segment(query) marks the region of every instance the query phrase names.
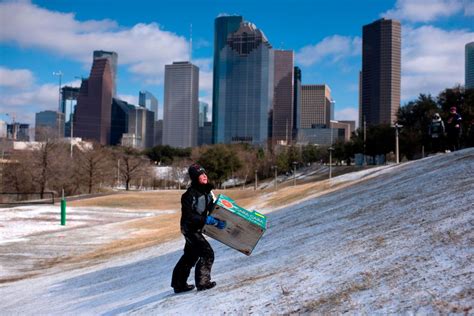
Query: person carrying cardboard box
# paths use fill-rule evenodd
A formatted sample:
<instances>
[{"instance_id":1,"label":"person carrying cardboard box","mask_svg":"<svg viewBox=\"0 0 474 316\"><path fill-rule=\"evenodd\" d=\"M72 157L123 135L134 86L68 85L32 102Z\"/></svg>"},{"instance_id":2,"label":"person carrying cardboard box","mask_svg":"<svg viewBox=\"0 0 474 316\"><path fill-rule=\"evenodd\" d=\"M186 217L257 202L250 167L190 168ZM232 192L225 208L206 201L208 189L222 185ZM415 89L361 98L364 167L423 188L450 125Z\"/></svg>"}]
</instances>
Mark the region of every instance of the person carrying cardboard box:
<instances>
[{"instance_id":1,"label":"person carrying cardboard box","mask_svg":"<svg viewBox=\"0 0 474 316\"><path fill-rule=\"evenodd\" d=\"M194 289L195 285L189 285L187 282L191 270L195 265L195 279L196 287L198 291L206 290L214 287L216 282L211 281L211 270L214 260L214 251L201 232L205 224L215 226L219 229L224 229L227 223L211 216L208 213L213 209L214 203L214 195L212 191L213 187L209 182L204 168L197 164L194 164L189 167L188 171L191 181L191 185L181 197L182 210L182 214L180 222L181 231L185 239L184 253L177 263L173 271L171 285L176 293L186 292Z\"/></svg>"}]
</instances>

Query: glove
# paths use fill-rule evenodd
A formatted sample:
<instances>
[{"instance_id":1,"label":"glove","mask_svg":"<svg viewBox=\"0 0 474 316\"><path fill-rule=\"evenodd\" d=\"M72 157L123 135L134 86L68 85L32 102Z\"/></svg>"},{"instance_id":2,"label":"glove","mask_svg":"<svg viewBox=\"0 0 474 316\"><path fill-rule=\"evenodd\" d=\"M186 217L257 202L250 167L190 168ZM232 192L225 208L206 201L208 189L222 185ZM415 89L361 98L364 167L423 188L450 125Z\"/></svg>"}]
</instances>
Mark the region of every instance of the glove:
<instances>
[{"instance_id":1,"label":"glove","mask_svg":"<svg viewBox=\"0 0 474 316\"><path fill-rule=\"evenodd\" d=\"M219 229L224 229L226 226L226 222L217 219L212 216L207 216L206 219L206 223L207 225L211 225L215 226Z\"/></svg>"},{"instance_id":2,"label":"glove","mask_svg":"<svg viewBox=\"0 0 474 316\"><path fill-rule=\"evenodd\" d=\"M215 225L217 228L221 230L225 228L226 226L226 222L224 221L218 220L218 221L217 225Z\"/></svg>"},{"instance_id":3,"label":"glove","mask_svg":"<svg viewBox=\"0 0 474 316\"><path fill-rule=\"evenodd\" d=\"M219 221L213 217L211 216L207 216L206 219L206 225L213 225L213 226L218 224Z\"/></svg>"}]
</instances>

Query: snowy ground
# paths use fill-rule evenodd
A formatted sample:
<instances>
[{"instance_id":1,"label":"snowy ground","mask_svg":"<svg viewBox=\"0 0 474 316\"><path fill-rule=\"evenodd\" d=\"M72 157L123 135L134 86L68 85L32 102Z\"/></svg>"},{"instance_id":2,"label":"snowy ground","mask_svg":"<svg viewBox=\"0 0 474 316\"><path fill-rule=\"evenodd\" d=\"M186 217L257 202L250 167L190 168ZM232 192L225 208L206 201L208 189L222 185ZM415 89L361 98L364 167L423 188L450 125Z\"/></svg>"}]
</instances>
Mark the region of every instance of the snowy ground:
<instances>
[{"instance_id":1,"label":"snowy ground","mask_svg":"<svg viewBox=\"0 0 474 316\"><path fill-rule=\"evenodd\" d=\"M66 207L66 216L67 226L51 225L51 223L60 223L60 206L56 205L36 205L32 206L24 206L0 210L1 214L2 223L0 227L0 244L9 243L13 242L19 239L26 240L31 237L24 236L33 236L37 233L63 231L67 229L83 227L98 224L121 221L133 218L151 216L156 215L156 212L135 210L98 208L90 207Z\"/></svg>"},{"instance_id":2,"label":"snowy ground","mask_svg":"<svg viewBox=\"0 0 474 316\"><path fill-rule=\"evenodd\" d=\"M0 209L0 283L10 280L15 280L39 274L50 267L75 257L90 253L112 242L125 238L134 231L121 228L123 223L143 218L177 212L169 210L154 211L148 210L134 210L99 207L66 207L66 226L60 226L60 205L34 205Z\"/></svg>"},{"instance_id":3,"label":"snowy ground","mask_svg":"<svg viewBox=\"0 0 474 316\"><path fill-rule=\"evenodd\" d=\"M249 258L215 241L211 241L217 256L212 275L218 286L213 290L174 295L169 287L171 272L182 252L183 240L176 241L135 252L93 267L71 271L65 271L7 284L0 286L0 309L3 314L53 314L62 315L95 314L214 315L227 314L350 313L364 314L411 313L429 314L440 313L473 314L474 289L474 148L457 152L435 156L397 166L391 165L334 178L331 182L356 181L353 185L269 213L269 228Z\"/></svg>"}]
</instances>

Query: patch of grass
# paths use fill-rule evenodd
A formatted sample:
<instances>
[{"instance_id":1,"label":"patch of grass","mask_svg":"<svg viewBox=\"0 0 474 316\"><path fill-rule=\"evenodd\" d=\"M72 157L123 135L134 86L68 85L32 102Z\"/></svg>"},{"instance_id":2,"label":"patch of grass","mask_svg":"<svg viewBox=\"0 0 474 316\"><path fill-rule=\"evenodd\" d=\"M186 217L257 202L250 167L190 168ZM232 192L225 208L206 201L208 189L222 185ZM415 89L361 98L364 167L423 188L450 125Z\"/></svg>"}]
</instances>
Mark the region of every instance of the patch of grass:
<instances>
[{"instance_id":1,"label":"patch of grass","mask_svg":"<svg viewBox=\"0 0 474 316\"><path fill-rule=\"evenodd\" d=\"M385 238L382 236L377 236L374 240L375 247L378 248L383 247L385 244Z\"/></svg>"},{"instance_id":2,"label":"patch of grass","mask_svg":"<svg viewBox=\"0 0 474 316\"><path fill-rule=\"evenodd\" d=\"M172 190L167 191L139 192L122 193L110 196L99 197L90 199L74 201L69 203L70 206L83 207L91 206L92 207L103 207L139 210L141 209L146 210L161 210L180 209L181 196L185 191Z\"/></svg>"},{"instance_id":3,"label":"patch of grass","mask_svg":"<svg viewBox=\"0 0 474 316\"><path fill-rule=\"evenodd\" d=\"M3 284L10 283L26 279L33 277L39 274L40 273L28 273L30 274L25 274L17 276L12 276L8 277L0 278L0 284Z\"/></svg>"},{"instance_id":4,"label":"patch of grass","mask_svg":"<svg viewBox=\"0 0 474 316\"><path fill-rule=\"evenodd\" d=\"M463 235L460 234L452 230L449 230L441 232L436 232L431 235L431 240L435 243L440 243L446 245L454 244L458 244L462 241Z\"/></svg>"},{"instance_id":5,"label":"patch of grass","mask_svg":"<svg viewBox=\"0 0 474 316\"><path fill-rule=\"evenodd\" d=\"M335 307L350 303L350 296L355 293L369 289L372 285L372 274L368 272L365 272L360 275L361 276L361 280L348 283L341 285L336 292L329 293L323 296L312 301L307 302L303 307L290 313L320 313L333 312Z\"/></svg>"}]
</instances>

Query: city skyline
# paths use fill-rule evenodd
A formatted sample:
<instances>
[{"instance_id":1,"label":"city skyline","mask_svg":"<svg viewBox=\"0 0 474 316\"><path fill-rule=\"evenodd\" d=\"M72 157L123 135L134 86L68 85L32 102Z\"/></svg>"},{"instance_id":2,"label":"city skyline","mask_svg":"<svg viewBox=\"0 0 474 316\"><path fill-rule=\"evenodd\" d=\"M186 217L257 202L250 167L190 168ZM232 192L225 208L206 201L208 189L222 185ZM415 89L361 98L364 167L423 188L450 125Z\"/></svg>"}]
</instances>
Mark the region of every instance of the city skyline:
<instances>
[{"instance_id":1,"label":"city skyline","mask_svg":"<svg viewBox=\"0 0 474 316\"><path fill-rule=\"evenodd\" d=\"M33 123L35 112L57 109L58 89L58 77L53 76L52 72L62 71L62 85L80 86L80 77L87 77L92 62L89 55L95 50L113 51L118 53L117 96L137 106L139 90L151 91L163 105L164 64L189 60L189 33L193 34L192 62L200 68L200 99L212 106L212 67L214 20L220 13L239 14L262 30L276 49L295 50L295 65L302 69L302 84L326 84L331 87L333 97L336 101L335 119L358 119L358 74L361 69L361 48L362 26L383 17L399 19L402 25L402 105L422 93L437 94L441 89L464 83L464 45L474 40L474 28L469 21L474 16L474 5L462 0L443 1L439 0L423 1L432 5L417 6L418 1L378 1L368 0L355 3L343 1L333 4L300 1L296 3L287 1L264 1L254 4L249 1L229 2L205 1L197 5L189 1L152 4L136 2L133 7L121 1L112 3L105 1L88 5L63 1L0 2L0 43L1 47L0 74L0 118L9 121L14 113L18 122ZM151 14L145 17L142 12L143 6L149 7ZM316 13L322 9L325 17L315 19ZM187 10L175 10L185 4Z\"/></svg>"}]
</instances>

